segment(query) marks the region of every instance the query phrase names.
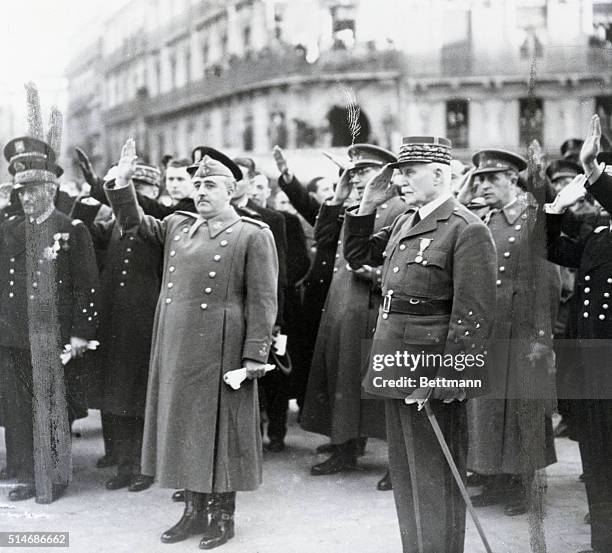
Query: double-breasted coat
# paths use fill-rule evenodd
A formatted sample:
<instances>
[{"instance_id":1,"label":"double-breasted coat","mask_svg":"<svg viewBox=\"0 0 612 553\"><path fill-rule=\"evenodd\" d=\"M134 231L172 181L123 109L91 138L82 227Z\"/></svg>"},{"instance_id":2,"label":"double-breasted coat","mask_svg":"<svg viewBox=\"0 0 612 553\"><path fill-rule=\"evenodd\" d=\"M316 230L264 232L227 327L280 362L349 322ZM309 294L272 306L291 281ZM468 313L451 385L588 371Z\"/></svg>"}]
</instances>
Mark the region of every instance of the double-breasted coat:
<instances>
[{"instance_id":1,"label":"double-breasted coat","mask_svg":"<svg viewBox=\"0 0 612 553\"><path fill-rule=\"evenodd\" d=\"M192 213L178 212L160 221L149 216L141 217L137 223L139 233L163 249L164 263L162 285L155 317L145 418L142 463L142 473L154 476L162 487L187 489L199 492L224 492L256 489L261 481L262 454L256 381L245 381L237 391L232 389L222 381L224 373L242 367L244 359L267 362L277 307L277 283L278 263L272 235L266 224L238 216L232 207L228 207L219 215L207 221ZM131 227L123 222L121 205L126 205L126 213L136 208L133 191L129 188L107 190L123 229Z\"/></svg>"},{"instance_id":2,"label":"double-breasted coat","mask_svg":"<svg viewBox=\"0 0 612 553\"><path fill-rule=\"evenodd\" d=\"M305 430L330 436L332 443L340 443L363 436L385 439L384 410L382 404L369 400L362 401L361 384L367 364L367 343L372 338L381 301L380 286L381 269L377 266L362 267L365 264L349 264L342 253L340 239L334 262L333 275L320 323L312 361L301 424ZM315 234L318 242L322 234L340 236L342 231L344 207L323 204L315 228ZM406 210L405 200L395 197L379 207L375 216L375 230L392 224L395 219Z\"/></svg>"},{"instance_id":3,"label":"double-breasted coat","mask_svg":"<svg viewBox=\"0 0 612 553\"><path fill-rule=\"evenodd\" d=\"M553 397L553 383L550 376L552 357L543 357L532 363L528 357L537 342L552 349L552 334L560 300L561 284L558 269L544 259L544 236L537 224L537 208L521 197L501 210L491 210L485 219L495 242L497 253L497 266L495 322L489 354L488 370L491 387L488 397L478 398L468 404L469 447L468 456L468 468L480 474L518 474L544 467L556 461L554 449L546 420Z\"/></svg>"},{"instance_id":4,"label":"double-breasted coat","mask_svg":"<svg viewBox=\"0 0 612 553\"><path fill-rule=\"evenodd\" d=\"M95 222L98 206L89 206L77 201L73 210L73 216L81 219L89 228L95 248L104 252L100 276L99 317L98 337L100 345L97 351L101 384L97 403L104 413L122 416L144 416L154 317L158 299L162 273L162 251L156 243L139 234L135 228L124 232L115 221Z\"/></svg>"}]
</instances>

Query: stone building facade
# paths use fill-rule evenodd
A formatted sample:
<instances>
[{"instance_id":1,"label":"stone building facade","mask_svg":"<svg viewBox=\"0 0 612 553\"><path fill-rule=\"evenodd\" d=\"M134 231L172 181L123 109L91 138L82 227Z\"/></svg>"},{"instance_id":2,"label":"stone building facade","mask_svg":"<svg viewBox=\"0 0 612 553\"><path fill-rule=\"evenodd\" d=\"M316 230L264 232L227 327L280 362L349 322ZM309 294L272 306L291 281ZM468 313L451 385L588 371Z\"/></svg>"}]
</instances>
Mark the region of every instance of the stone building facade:
<instances>
[{"instance_id":1,"label":"stone building facade","mask_svg":"<svg viewBox=\"0 0 612 553\"><path fill-rule=\"evenodd\" d=\"M347 88L361 108L359 139L396 149L403 134L442 134L452 138L460 157L485 145L519 149L536 136L551 153L569 136L582 136L588 116L598 110L609 131L612 118L612 0L132 0L105 22L90 49L73 62L68 70L70 145L84 144L102 164L116 157L126 136L135 136L141 155L157 163L165 153L185 157L194 145L204 143L232 150L267 154L276 143L291 149L343 146L352 140L346 124Z\"/></svg>"}]
</instances>

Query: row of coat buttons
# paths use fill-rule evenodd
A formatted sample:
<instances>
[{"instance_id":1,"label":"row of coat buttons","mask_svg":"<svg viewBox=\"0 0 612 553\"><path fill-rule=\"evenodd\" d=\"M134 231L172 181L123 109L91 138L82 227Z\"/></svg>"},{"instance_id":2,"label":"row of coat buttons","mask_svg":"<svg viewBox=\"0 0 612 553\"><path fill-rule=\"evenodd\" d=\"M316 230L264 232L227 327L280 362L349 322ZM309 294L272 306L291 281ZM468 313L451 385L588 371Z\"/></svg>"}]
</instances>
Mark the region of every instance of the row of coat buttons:
<instances>
[{"instance_id":1,"label":"row of coat buttons","mask_svg":"<svg viewBox=\"0 0 612 553\"><path fill-rule=\"evenodd\" d=\"M606 315L601 312L598 316L599 320L606 320ZM585 294L589 294L591 290L589 286L586 286L583 291ZM603 310L609 310L609 304L605 303L601 306ZM602 294L606 299L610 298L610 292L606 292ZM591 278L589 275L585 275L584 280L586 282L590 282ZM586 299L583 303L585 307L590 305L590 300ZM589 316L588 311L583 311L583 318L588 318ZM612 284L612 276L606 279L607 284Z\"/></svg>"}]
</instances>

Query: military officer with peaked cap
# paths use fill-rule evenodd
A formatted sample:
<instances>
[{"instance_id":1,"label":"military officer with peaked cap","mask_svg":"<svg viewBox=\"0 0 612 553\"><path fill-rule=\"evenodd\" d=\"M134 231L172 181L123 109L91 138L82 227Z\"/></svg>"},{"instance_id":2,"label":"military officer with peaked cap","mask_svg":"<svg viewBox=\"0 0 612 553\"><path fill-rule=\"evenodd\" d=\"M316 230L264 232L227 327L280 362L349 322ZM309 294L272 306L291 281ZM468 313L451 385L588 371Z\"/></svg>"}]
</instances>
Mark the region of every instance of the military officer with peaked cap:
<instances>
[{"instance_id":1,"label":"military officer with peaked cap","mask_svg":"<svg viewBox=\"0 0 612 553\"><path fill-rule=\"evenodd\" d=\"M532 480L521 480L521 475L529 475L555 461L550 433L546 441L546 403L543 398L550 393L549 366L551 360L552 330L560 298L560 280L557 269L544 260L544 234L538 235L537 208L534 201L519 186L519 173L527 168L526 160L516 154L505 150L489 149L480 151L473 155L478 192L490 208L483 218L491 233L497 249L497 287L496 316L492 343L489 349L489 376L493 385L488 397L478 398L468 404L469 449L468 468L478 474L487 475L483 493L474 499L475 506L504 502L506 515L520 514L527 509L527 492ZM525 400L532 396L537 399Z\"/></svg>"},{"instance_id":2,"label":"military officer with peaked cap","mask_svg":"<svg viewBox=\"0 0 612 553\"><path fill-rule=\"evenodd\" d=\"M185 489L185 511L179 522L161 536L164 544L186 540L190 535L204 534L199 547L211 550L234 536L235 492L257 489L262 480L262 451L256 378L262 376L268 356L277 307L276 292L278 264L272 235L266 224L237 215L229 202L241 170L230 160L219 161L205 155L192 179L196 190L193 200L199 213L177 212L161 221L142 215L137 206L131 179L135 157L135 143L129 139L124 146L116 180L105 185L119 223L125 230L133 226L164 251L163 281L155 319L146 409L142 464L142 474L154 476L162 487ZM237 391L223 383L223 374L245 366L249 377Z\"/></svg>"},{"instance_id":3,"label":"military officer with peaked cap","mask_svg":"<svg viewBox=\"0 0 612 553\"><path fill-rule=\"evenodd\" d=\"M304 429L329 436L335 448L328 459L312 467L311 472L315 475L324 475L355 468L360 439L367 437L385 438L384 408L381 402L362 399L360 383L363 377L365 364L362 354L362 344L372 336L380 302L380 269L377 265L349 263L344 257L340 239L346 204L353 204L361 198L365 184L383 165L396 161L395 154L382 148L367 144L356 144L348 149L350 163L346 168L331 200L322 204L315 226L315 237L318 244L334 243L338 239L338 247L335 256L332 280L323 310L312 360L301 423ZM396 217L405 211L406 205L401 197L395 196L377 208L375 229L391 224Z\"/></svg>"},{"instance_id":4,"label":"military officer with peaked cap","mask_svg":"<svg viewBox=\"0 0 612 553\"><path fill-rule=\"evenodd\" d=\"M352 265L383 265L382 274L383 301L376 326L369 369L363 383L365 391L385 400L389 463L404 553L459 553L463 551L465 524L465 505L426 414L419 411L415 401L432 393L429 400L459 470L465 475L466 425L465 398L471 389L454 386L447 380L472 379L476 382L485 375L473 362L472 367L428 365L378 367L373 363L379 356L405 352L409 354L479 354L484 364L487 339L491 331L495 307L495 249L490 233L482 221L454 199L451 187L451 142L444 138L419 136L404 138L397 163L385 167L367 186L357 214L347 213L343 253ZM375 209L396 192L390 184L393 166L398 167L421 207L399 217L390 225L375 233ZM421 379L443 378L433 388L419 387ZM401 377L413 377L415 382L405 381Z\"/></svg>"},{"instance_id":5,"label":"military officer with peaked cap","mask_svg":"<svg viewBox=\"0 0 612 553\"><path fill-rule=\"evenodd\" d=\"M5 360L2 386L9 404L5 405L7 446L13 450L6 455L17 460L17 479L24 484L8 493L11 500L23 500L35 496L32 394L33 378L32 358L41 354L31 340L33 335L52 337L58 324L61 344L45 343L46 355L59 356L64 345L70 344L73 358L82 355L89 341L96 336L98 275L91 237L81 221L71 219L56 209L53 202L62 170L55 162L55 153L44 141L28 137L19 137L6 144L4 151L23 210L23 215L14 215L0 226L0 267L3 273L0 302L0 344ZM52 500L60 495L69 481L54 470ZM74 381L69 379L66 386L69 397L74 391ZM48 307L54 303L57 307L57 320L48 316L55 310ZM35 271L30 263L38 263Z\"/></svg>"}]
</instances>

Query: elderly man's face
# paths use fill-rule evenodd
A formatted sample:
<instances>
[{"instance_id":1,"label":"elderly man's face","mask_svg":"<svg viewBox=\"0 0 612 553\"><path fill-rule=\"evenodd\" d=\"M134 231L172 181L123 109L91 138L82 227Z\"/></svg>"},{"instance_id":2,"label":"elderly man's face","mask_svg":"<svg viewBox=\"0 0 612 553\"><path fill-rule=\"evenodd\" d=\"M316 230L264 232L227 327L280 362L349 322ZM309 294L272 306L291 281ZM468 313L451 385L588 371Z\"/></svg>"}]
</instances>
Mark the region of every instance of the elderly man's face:
<instances>
[{"instance_id":1,"label":"elderly man's face","mask_svg":"<svg viewBox=\"0 0 612 553\"><path fill-rule=\"evenodd\" d=\"M201 178L194 178L192 182L195 189L194 200L195 206L199 214L205 219L213 217L217 215L230 205L230 202L235 185L233 180L227 177L215 176Z\"/></svg>"},{"instance_id":2,"label":"elderly man's face","mask_svg":"<svg viewBox=\"0 0 612 553\"><path fill-rule=\"evenodd\" d=\"M400 170L403 177L401 193L405 194L412 190L412 196L411 201L417 205L422 205L436 198L438 192L434 184L435 175L434 170L430 164L422 163L411 163L400 166Z\"/></svg>"},{"instance_id":3,"label":"elderly man's face","mask_svg":"<svg viewBox=\"0 0 612 553\"><path fill-rule=\"evenodd\" d=\"M36 217L42 214L46 211L53 205L56 188L55 184L49 183L43 184L29 185L19 190L18 195L23 208L24 214Z\"/></svg>"}]
</instances>

